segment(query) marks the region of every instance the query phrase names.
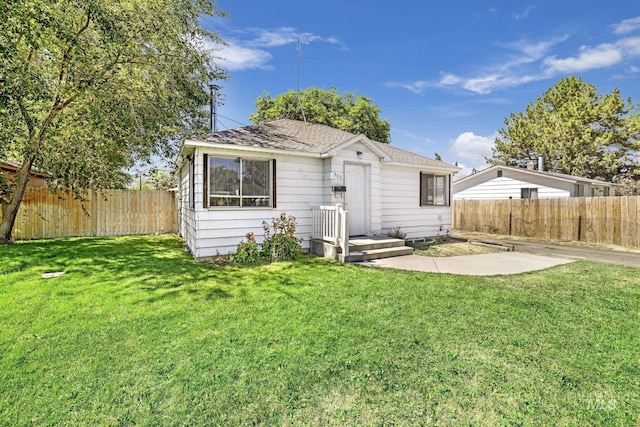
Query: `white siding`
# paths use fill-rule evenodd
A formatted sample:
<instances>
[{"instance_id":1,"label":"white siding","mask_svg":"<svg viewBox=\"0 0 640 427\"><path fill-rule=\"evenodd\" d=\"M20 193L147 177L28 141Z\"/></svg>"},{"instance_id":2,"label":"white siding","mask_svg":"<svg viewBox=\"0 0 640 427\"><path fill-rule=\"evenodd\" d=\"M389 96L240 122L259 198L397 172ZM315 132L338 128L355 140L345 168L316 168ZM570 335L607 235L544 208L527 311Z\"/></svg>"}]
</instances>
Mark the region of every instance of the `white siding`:
<instances>
[{"instance_id":1,"label":"white siding","mask_svg":"<svg viewBox=\"0 0 640 427\"><path fill-rule=\"evenodd\" d=\"M495 178L454 194L454 199L507 199L510 197L514 199L521 199L521 188L538 188L538 198L570 197L570 189L560 189L527 182L504 177L500 178Z\"/></svg>"},{"instance_id":2,"label":"white siding","mask_svg":"<svg viewBox=\"0 0 640 427\"><path fill-rule=\"evenodd\" d=\"M382 233L385 234L399 226L403 232L407 233L407 238L427 237L441 235L452 229L452 210L450 206L420 206L420 169L395 166L383 165L382 170L381 202L382 216ZM429 173L428 169L421 172Z\"/></svg>"},{"instance_id":3,"label":"white siding","mask_svg":"<svg viewBox=\"0 0 640 427\"><path fill-rule=\"evenodd\" d=\"M196 193L197 243L192 249L196 258L200 259L235 252L238 243L245 239L246 233L253 232L260 243L264 237L262 223L278 216L283 212L297 218L297 236L303 239L303 248L308 248L309 235L311 231L311 208L323 204L324 181L323 166L323 159L285 155L268 155L250 154L252 158L261 157L268 159L276 158L276 208L203 208L203 178L202 155L206 153L210 156L239 155L235 151L213 151L199 148L196 153L200 163L196 167Z\"/></svg>"},{"instance_id":4,"label":"white siding","mask_svg":"<svg viewBox=\"0 0 640 427\"><path fill-rule=\"evenodd\" d=\"M450 207L419 206L419 168L384 165L376 153L372 152L366 144L355 143L326 158L318 158L281 154L276 155L253 153L246 157L270 159L276 159L276 208L203 208L203 153L212 156L239 156L238 152L231 149L210 149L199 146L195 151L195 209L188 208L189 190L188 162L180 170L180 194L181 220L180 231L196 259L205 259L220 254L234 253L238 243L246 238L246 233L253 232L260 243L264 237L262 223L278 216L283 212L297 218L297 236L303 239L303 248L308 248L312 224L311 209L321 205L344 203L344 195L332 192L332 187L345 185L345 164L360 164L365 166L369 189L366 230L369 235L385 234L399 225L409 238L434 236L451 230L452 212Z\"/></svg>"},{"instance_id":5,"label":"white siding","mask_svg":"<svg viewBox=\"0 0 640 427\"><path fill-rule=\"evenodd\" d=\"M507 199L510 197L514 199L521 199L521 188L538 188L538 199L549 198L570 197L573 187L573 183L556 180L542 176L538 177L505 170L502 177L496 177L496 175L483 174L476 179L472 176L463 183L458 184L454 184L454 199Z\"/></svg>"},{"instance_id":6,"label":"white siding","mask_svg":"<svg viewBox=\"0 0 640 427\"><path fill-rule=\"evenodd\" d=\"M178 202L179 216L179 230L180 234L189 248L191 249L195 247L196 235L195 210L189 207L189 162L185 161L179 171L179 179L178 186L179 190L177 196L179 198Z\"/></svg>"}]
</instances>

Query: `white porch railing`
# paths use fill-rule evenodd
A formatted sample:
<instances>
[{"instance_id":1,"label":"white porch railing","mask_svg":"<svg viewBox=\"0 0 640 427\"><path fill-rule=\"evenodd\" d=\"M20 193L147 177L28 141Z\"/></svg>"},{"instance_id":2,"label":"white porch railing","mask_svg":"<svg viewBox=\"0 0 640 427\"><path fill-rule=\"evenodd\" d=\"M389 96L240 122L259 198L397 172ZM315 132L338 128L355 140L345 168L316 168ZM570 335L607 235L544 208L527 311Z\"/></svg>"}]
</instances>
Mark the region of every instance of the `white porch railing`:
<instances>
[{"instance_id":1,"label":"white porch railing","mask_svg":"<svg viewBox=\"0 0 640 427\"><path fill-rule=\"evenodd\" d=\"M339 203L334 206L321 206L317 208L312 208L312 230L311 237L332 243L336 246L340 247L342 251L342 257L347 257L349 254L349 242L347 220L347 213Z\"/></svg>"}]
</instances>

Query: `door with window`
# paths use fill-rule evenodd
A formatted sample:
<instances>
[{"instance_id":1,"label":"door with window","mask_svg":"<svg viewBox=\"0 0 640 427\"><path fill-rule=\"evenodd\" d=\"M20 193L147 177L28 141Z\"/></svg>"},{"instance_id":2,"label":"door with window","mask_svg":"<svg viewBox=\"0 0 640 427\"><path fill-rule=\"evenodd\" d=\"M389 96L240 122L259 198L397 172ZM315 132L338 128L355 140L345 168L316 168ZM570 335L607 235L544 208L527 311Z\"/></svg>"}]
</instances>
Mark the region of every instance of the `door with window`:
<instances>
[{"instance_id":1,"label":"door with window","mask_svg":"<svg viewBox=\"0 0 640 427\"><path fill-rule=\"evenodd\" d=\"M346 187L345 200L345 208L348 212L348 217L349 235L354 236L365 235L367 226L367 209L368 190L369 192L366 170L366 166L357 164L345 164L345 183Z\"/></svg>"}]
</instances>

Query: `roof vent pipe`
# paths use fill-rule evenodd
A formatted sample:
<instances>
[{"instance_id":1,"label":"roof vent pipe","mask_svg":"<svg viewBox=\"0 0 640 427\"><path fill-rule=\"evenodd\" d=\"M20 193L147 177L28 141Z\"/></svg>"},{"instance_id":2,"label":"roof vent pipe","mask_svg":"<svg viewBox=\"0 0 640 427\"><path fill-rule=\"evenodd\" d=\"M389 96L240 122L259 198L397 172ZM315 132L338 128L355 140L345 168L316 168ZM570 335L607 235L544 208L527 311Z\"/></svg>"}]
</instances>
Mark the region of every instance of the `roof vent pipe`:
<instances>
[{"instance_id":1,"label":"roof vent pipe","mask_svg":"<svg viewBox=\"0 0 640 427\"><path fill-rule=\"evenodd\" d=\"M544 160L543 156L538 156L538 170L540 171L544 171Z\"/></svg>"}]
</instances>

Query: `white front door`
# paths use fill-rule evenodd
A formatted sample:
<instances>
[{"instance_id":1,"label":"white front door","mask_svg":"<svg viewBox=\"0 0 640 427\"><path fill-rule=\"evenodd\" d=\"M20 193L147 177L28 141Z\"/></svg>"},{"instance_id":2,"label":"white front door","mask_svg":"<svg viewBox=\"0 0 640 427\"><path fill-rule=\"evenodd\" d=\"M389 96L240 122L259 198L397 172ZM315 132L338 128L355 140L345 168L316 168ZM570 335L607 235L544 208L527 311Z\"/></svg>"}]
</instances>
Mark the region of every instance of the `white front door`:
<instances>
[{"instance_id":1,"label":"white front door","mask_svg":"<svg viewBox=\"0 0 640 427\"><path fill-rule=\"evenodd\" d=\"M366 205L368 194L368 185L365 165L351 164L345 164L345 184L346 188L345 199L345 209L348 213L349 236L365 235L367 223Z\"/></svg>"}]
</instances>

